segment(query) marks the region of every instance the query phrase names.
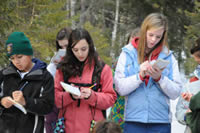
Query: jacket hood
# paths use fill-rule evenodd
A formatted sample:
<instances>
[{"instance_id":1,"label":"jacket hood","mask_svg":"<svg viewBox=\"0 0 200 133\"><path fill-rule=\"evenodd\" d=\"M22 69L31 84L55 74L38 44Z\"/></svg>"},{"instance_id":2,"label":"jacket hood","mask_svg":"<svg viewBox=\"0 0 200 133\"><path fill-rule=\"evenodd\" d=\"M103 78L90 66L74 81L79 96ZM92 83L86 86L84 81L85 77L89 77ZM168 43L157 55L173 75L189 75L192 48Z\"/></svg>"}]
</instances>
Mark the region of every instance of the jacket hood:
<instances>
[{"instance_id":1,"label":"jacket hood","mask_svg":"<svg viewBox=\"0 0 200 133\"><path fill-rule=\"evenodd\" d=\"M133 47L137 49L138 47L139 37L136 37L132 39L131 43L133 46Z\"/></svg>"},{"instance_id":2,"label":"jacket hood","mask_svg":"<svg viewBox=\"0 0 200 133\"><path fill-rule=\"evenodd\" d=\"M47 64L44 62L36 58L33 58L32 60L33 64L34 62L35 64L31 71L37 70L38 69L42 69L47 67Z\"/></svg>"}]
</instances>

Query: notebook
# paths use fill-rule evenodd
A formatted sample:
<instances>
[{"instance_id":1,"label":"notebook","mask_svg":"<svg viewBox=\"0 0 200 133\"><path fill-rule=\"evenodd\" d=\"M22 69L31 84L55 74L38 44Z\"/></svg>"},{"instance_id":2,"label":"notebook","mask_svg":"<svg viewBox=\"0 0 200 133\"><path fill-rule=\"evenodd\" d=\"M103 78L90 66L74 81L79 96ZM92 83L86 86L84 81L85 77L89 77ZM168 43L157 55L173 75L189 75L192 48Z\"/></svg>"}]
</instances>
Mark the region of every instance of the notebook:
<instances>
[{"instance_id":1,"label":"notebook","mask_svg":"<svg viewBox=\"0 0 200 133\"><path fill-rule=\"evenodd\" d=\"M162 69L166 68L169 63L169 61L168 60L158 59L156 60L154 60L149 63L152 64L152 67L156 66L155 65L159 68Z\"/></svg>"},{"instance_id":2,"label":"notebook","mask_svg":"<svg viewBox=\"0 0 200 133\"><path fill-rule=\"evenodd\" d=\"M64 90L72 94L79 96L81 95L81 93L79 89L79 88L72 86L69 84L62 82L60 82L61 86L65 89Z\"/></svg>"},{"instance_id":3,"label":"notebook","mask_svg":"<svg viewBox=\"0 0 200 133\"><path fill-rule=\"evenodd\" d=\"M11 98L9 96L9 100L13 102L15 107L19 109L25 114L27 114L27 112L25 108L20 104Z\"/></svg>"}]
</instances>

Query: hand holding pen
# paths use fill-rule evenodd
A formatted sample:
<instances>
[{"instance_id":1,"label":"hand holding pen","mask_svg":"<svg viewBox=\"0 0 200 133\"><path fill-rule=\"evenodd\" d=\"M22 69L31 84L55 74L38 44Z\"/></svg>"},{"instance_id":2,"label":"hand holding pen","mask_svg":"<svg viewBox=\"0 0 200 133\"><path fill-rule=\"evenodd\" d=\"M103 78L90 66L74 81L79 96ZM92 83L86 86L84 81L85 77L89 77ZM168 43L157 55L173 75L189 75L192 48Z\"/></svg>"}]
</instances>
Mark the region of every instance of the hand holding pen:
<instances>
[{"instance_id":1,"label":"hand holding pen","mask_svg":"<svg viewBox=\"0 0 200 133\"><path fill-rule=\"evenodd\" d=\"M80 89L81 93L81 97L87 99L91 96L92 92L92 88L97 85L95 84L97 83L94 84L88 88L84 87L81 87L81 91Z\"/></svg>"},{"instance_id":2,"label":"hand holding pen","mask_svg":"<svg viewBox=\"0 0 200 133\"><path fill-rule=\"evenodd\" d=\"M29 82L25 82L19 90L13 92L12 95L13 99L17 102L24 106L26 104L25 99L23 95L23 92L22 91L24 88L28 83Z\"/></svg>"}]
</instances>

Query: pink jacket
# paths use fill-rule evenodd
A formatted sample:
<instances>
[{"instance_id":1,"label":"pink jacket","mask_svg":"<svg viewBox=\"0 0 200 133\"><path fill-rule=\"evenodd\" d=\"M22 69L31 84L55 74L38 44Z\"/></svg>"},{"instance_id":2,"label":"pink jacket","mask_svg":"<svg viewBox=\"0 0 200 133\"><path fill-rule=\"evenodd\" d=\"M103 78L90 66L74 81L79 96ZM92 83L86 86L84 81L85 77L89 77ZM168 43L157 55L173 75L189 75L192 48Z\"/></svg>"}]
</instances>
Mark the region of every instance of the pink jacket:
<instances>
[{"instance_id":1,"label":"pink jacket","mask_svg":"<svg viewBox=\"0 0 200 133\"><path fill-rule=\"evenodd\" d=\"M78 100L73 100L68 92L63 92L63 89L60 84L60 81L64 81L63 76L63 74L60 69L56 71L55 82L55 101L56 105L60 110L62 107L62 95L63 97L63 105L65 110L66 108L65 117L65 132L70 133L89 133L91 123L92 119L93 119L92 114L94 114L94 119L95 121L99 121L104 119L104 117L102 113L102 110L106 110L106 109L114 104L117 97L117 96L113 88L113 83L112 72L109 66L105 64L105 65L101 73L101 79L100 83L102 87L102 92L98 92L92 91L92 93L89 99L83 99L80 101L80 105L79 107L77 106ZM85 65L84 68L83 72L81 77L77 77L79 76L69 78L69 82L80 83L85 83L89 84L92 83L92 76L94 68L93 66L90 70L89 65ZM94 109L96 103L96 108L94 112ZM91 107L93 108L91 111ZM60 113L62 112L61 110Z\"/></svg>"}]
</instances>

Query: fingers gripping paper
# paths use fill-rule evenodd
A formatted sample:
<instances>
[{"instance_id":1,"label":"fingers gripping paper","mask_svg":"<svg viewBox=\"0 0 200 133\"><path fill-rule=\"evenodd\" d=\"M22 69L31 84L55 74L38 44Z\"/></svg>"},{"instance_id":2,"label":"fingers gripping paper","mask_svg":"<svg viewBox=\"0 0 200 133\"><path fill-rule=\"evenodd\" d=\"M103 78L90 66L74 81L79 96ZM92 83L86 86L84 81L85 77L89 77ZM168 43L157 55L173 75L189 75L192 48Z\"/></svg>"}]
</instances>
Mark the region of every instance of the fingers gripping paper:
<instances>
[{"instance_id":1,"label":"fingers gripping paper","mask_svg":"<svg viewBox=\"0 0 200 133\"><path fill-rule=\"evenodd\" d=\"M53 57L51 61L52 62L56 61L59 62L64 55L65 57L66 50L64 49L59 49L58 51Z\"/></svg>"},{"instance_id":2,"label":"fingers gripping paper","mask_svg":"<svg viewBox=\"0 0 200 133\"><path fill-rule=\"evenodd\" d=\"M159 60L154 60L149 63L152 64L152 68L153 67L157 66L159 69L163 69L166 68L169 63L169 61L168 60L158 59Z\"/></svg>"},{"instance_id":3,"label":"fingers gripping paper","mask_svg":"<svg viewBox=\"0 0 200 133\"><path fill-rule=\"evenodd\" d=\"M81 95L79 88L75 87L63 82L60 82L61 86L65 89L64 90L72 94L79 96Z\"/></svg>"}]
</instances>

